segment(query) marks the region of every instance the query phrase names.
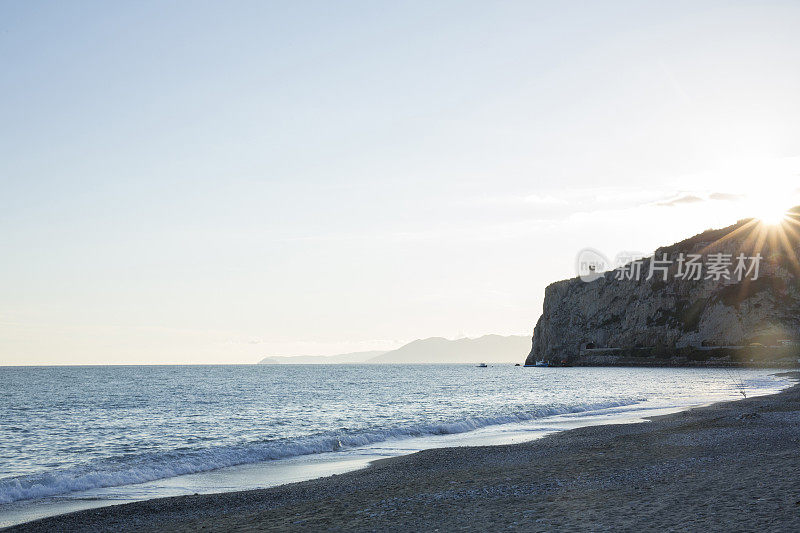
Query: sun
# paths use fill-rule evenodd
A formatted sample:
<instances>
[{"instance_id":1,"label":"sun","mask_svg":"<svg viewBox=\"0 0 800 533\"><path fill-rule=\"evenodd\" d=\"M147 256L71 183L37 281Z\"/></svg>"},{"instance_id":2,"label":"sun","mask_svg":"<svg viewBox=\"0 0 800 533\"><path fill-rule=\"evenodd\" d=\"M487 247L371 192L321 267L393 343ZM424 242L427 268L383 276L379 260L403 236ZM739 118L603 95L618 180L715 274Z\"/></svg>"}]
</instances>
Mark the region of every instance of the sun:
<instances>
[{"instance_id":1,"label":"sun","mask_svg":"<svg viewBox=\"0 0 800 533\"><path fill-rule=\"evenodd\" d=\"M760 222L765 225L772 226L776 226L782 224L786 219L786 209L778 206L771 202L758 202L752 206L751 215Z\"/></svg>"}]
</instances>

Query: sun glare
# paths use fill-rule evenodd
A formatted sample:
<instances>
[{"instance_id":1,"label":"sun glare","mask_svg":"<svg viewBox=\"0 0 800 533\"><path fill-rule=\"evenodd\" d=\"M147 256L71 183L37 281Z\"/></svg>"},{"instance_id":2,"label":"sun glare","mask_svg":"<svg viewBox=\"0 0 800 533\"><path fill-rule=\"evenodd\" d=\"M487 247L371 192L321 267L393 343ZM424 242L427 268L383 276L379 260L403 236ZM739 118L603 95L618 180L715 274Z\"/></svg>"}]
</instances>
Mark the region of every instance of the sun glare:
<instances>
[{"instance_id":1,"label":"sun glare","mask_svg":"<svg viewBox=\"0 0 800 533\"><path fill-rule=\"evenodd\" d=\"M763 223L767 225L773 226L781 224L786 218L785 212L779 211L775 212L771 212L763 213L756 217Z\"/></svg>"},{"instance_id":2,"label":"sun glare","mask_svg":"<svg viewBox=\"0 0 800 533\"><path fill-rule=\"evenodd\" d=\"M786 218L786 211L784 208L762 203L755 205L751 215L765 225L773 226L781 224Z\"/></svg>"}]
</instances>

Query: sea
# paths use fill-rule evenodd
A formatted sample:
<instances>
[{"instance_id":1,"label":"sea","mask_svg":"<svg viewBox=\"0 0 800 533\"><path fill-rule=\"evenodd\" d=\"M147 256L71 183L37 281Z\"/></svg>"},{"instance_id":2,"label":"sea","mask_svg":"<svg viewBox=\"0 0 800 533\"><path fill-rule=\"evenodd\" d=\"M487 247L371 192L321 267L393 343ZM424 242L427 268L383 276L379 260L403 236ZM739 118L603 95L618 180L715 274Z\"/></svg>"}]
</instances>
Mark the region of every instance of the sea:
<instances>
[{"instance_id":1,"label":"sea","mask_svg":"<svg viewBox=\"0 0 800 533\"><path fill-rule=\"evenodd\" d=\"M646 417L721 401L777 392L791 383L773 370L709 368L527 368L507 364L480 368L473 365L275 365L0 367L0 527L75 510L174 495L231 491L271 486L349 471L379 459L436 447L512 443L536 439L553 432L586 425L642 421Z\"/></svg>"}]
</instances>

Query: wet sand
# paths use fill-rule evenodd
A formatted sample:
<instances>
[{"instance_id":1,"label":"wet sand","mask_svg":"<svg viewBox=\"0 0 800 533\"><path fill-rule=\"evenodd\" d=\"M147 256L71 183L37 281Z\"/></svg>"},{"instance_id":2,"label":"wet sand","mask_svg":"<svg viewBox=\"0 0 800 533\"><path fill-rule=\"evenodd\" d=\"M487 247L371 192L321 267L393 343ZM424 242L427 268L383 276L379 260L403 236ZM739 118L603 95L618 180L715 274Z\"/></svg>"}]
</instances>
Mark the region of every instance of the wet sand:
<instances>
[{"instance_id":1,"label":"wet sand","mask_svg":"<svg viewBox=\"0 0 800 533\"><path fill-rule=\"evenodd\" d=\"M262 490L158 499L61 515L13 527L7 531L297 531L320 530L346 531L425 530L595 531L609 529L633 531L653 530L800 531L800 385L777 394L718 404L653 419L644 423L586 427L558 433L528 443L500 446L435 449L375 462L364 470Z\"/></svg>"}]
</instances>

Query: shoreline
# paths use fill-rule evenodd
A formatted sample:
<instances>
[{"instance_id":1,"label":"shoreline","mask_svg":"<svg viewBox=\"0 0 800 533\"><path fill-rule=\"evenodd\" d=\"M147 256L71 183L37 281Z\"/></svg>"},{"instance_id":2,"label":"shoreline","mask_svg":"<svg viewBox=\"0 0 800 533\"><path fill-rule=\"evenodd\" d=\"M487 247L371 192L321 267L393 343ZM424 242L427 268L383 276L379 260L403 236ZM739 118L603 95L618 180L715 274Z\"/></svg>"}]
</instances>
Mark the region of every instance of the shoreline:
<instances>
[{"instance_id":1,"label":"shoreline","mask_svg":"<svg viewBox=\"0 0 800 533\"><path fill-rule=\"evenodd\" d=\"M346 451L301 455L280 460L249 463L133 484L93 489L47 498L34 507L28 506L38 500L23 500L0 506L0 530L34 521L97 508L186 495L204 495L264 489L328 477L335 474L343 474L368 467L372 463L387 458L409 455L428 449L492 446L530 442L550 434L588 426L639 423L652 416L669 414L696 407L709 405L724 400L706 401L680 405L652 406L648 403L626 404L594 410L566 412L528 421L487 426L464 432L393 439Z\"/></svg>"},{"instance_id":2,"label":"shoreline","mask_svg":"<svg viewBox=\"0 0 800 533\"><path fill-rule=\"evenodd\" d=\"M13 526L4 531L101 531L110 530L189 531L203 528L248 530L323 529L372 530L423 528L541 530L562 527L571 529L626 528L647 526L657 529L675 527L800 528L800 495L794 490L800 471L800 387L796 384L775 394L716 404L651 418L647 423L588 426L559 432L522 444L431 449L372 462L367 468L333 476L257 490L155 499L64 514Z\"/></svg>"},{"instance_id":3,"label":"shoreline","mask_svg":"<svg viewBox=\"0 0 800 533\"><path fill-rule=\"evenodd\" d=\"M338 441L329 438L293 439L286 442L248 442L231 457L226 446L210 446L196 453L164 458L160 453L139 463L144 468L106 468L103 463L77 476L55 470L53 477L24 478L17 484L0 481L0 529L40 519L87 509L169 497L261 489L348 472L380 458L411 454L424 449L521 443L552 433L589 425L639 422L652 415L664 414L742 397L738 394L747 388L748 395L774 394L792 382L774 371L756 370L737 373L704 369L544 369L536 370L502 367L479 370L448 365L443 369L394 369L389 372L403 379L410 374L457 374L459 383L475 382L477 389L465 393L472 400L489 388L508 396L508 402L498 403L487 397L476 410L449 409L456 416L444 416L448 406L427 418L408 416L406 421L383 423L369 430L344 432ZM164 439L186 428L170 422L163 433ZM385 380L384 373L371 373L373 383ZM362 404L363 409L375 409L373 404ZM439 402L422 402L430 408ZM599 381L607 385L596 389ZM342 374L342 369L329 371Z\"/></svg>"}]
</instances>

